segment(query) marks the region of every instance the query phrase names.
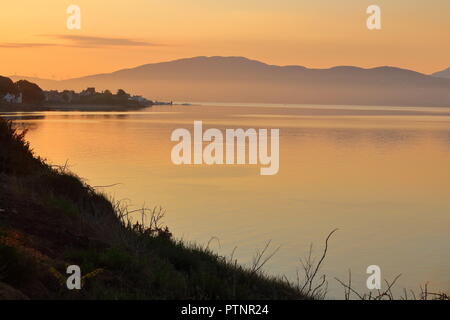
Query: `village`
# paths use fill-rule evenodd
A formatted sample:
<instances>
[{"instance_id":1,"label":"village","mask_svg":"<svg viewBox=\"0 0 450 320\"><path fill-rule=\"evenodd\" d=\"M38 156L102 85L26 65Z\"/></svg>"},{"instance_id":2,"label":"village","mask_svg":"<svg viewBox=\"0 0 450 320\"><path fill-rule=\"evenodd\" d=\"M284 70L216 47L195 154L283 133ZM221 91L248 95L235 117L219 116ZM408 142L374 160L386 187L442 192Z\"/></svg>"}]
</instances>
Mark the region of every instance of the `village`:
<instances>
[{"instance_id":1,"label":"village","mask_svg":"<svg viewBox=\"0 0 450 320\"><path fill-rule=\"evenodd\" d=\"M102 92L97 92L94 87L90 87L78 93L73 90L56 91L56 90L44 91L45 99L45 103L56 104L83 104L87 103L100 104L126 104L144 106L154 105L153 101L147 99L141 96L128 94L123 89L119 89L116 94L112 94L108 89Z\"/></svg>"},{"instance_id":2,"label":"village","mask_svg":"<svg viewBox=\"0 0 450 320\"><path fill-rule=\"evenodd\" d=\"M76 104L105 104L139 106L144 107L154 105L172 105L172 102L152 101L138 95L131 95L120 89L119 89L115 95L108 90L101 92L97 92L95 88L91 87L78 93L73 90L67 90L59 91L55 90L43 91L43 99L42 103L51 105L58 104L65 104L69 105ZM9 92L0 97L0 103L3 103L15 105L20 105L24 103L23 95L22 92L16 93L11 93Z\"/></svg>"},{"instance_id":3,"label":"village","mask_svg":"<svg viewBox=\"0 0 450 320\"><path fill-rule=\"evenodd\" d=\"M6 93L1 99L1 101L6 103L13 104L22 104L23 99L22 97L22 93L15 94L11 93Z\"/></svg>"},{"instance_id":4,"label":"village","mask_svg":"<svg viewBox=\"0 0 450 320\"><path fill-rule=\"evenodd\" d=\"M15 83L10 79L6 77L0 77L0 105L9 108L22 107L65 106L75 106L79 105L92 106L96 105L118 107L142 108L154 105L172 105L172 102L162 102L149 100L139 95L132 95L119 88L114 95L110 90L106 90L99 92L93 87L89 87L81 92L77 92L73 90L65 90L61 91L55 90L44 91L37 85L31 82L25 80L21 80Z\"/></svg>"}]
</instances>

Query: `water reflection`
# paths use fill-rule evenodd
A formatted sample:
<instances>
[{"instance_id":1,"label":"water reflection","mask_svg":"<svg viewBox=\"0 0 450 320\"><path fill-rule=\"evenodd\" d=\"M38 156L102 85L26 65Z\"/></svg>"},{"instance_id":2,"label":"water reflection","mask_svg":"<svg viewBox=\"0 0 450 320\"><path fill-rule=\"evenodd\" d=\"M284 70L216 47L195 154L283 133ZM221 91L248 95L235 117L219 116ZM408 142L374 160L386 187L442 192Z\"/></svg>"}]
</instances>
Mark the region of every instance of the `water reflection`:
<instances>
[{"instance_id":1,"label":"water reflection","mask_svg":"<svg viewBox=\"0 0 450 320\"><path fill-rule=\"evenodd\" d=\"M45 119L45 115L33 114L0 114L1 117L12 121L29 120L40 120Z\"/></svg>"},{"instance_id":2,"label":"water reflection","mask_svg":"<svg viewBox=\"0 0 450 320\"><path fill-rule=\"evenodd\" d=\"M117 114L113 113L83 113L74 115L69 113L67 114L59 115L58 118L65 119L125 119L129 117L131 115L124 113Z\"/></svg>"},{"instance_id":3,"label":"water reflection","mask_svg":"<svg viewBox=\"0 0 450 320\"><path fill-rule=\"evenodd\" d=\"M449 234L450 214L450 128L448 115L442 110L433 113L426 108L395 109L395 114L387 114L386 110L358 110L354 108L323 107L313 111L309 108L261 106L203 106L155 108L151 111L124 113L44 113L32 118L16 118L16 123L33 129L27 136L35 152L55 164L64 164L68 159L74 171L94 186L121 184L106 190L117 199L131 199L130 204L137 207L159 205L167 209L166 222L175 235L205 244L213 235L221 239L220 254L227 255L237 246L236 257L242 264L250 261L255 249L270 239L283 247L267 266L267 271L294 279L299 257L307 250L310 242L320 245L328 232L339 226L340 231L333 240L324 270L332 280L334 276L344 279L350 267L354 273L355 286L364 288L366 267L371 264L380 265L387 279L403 273L398 285L414 289L421 282L430 281L432 287L446 289L450 281L450 238ZM258 169L250 166L174 166L170 159L172 130L180 127L191 128L194 120L204 120L205 127L228 128L280 128L280 172L275 177L261 177ZM341 287L330 281L330 295L340 296Z\"/></svg>"},{"instance_id":4,"label":"water reflection","mask_svg":"<svg viewBox=\"0 0 450 320\"><path fill-rule=\"evenodd\" d=\"M386 129L382 128L378 129L344 128L306 128L292 129L290 128L282 131L285 136L290 136L299 141L327 139L340 148L356 148L363 145L371 144L380 149L387 148L397 148L401 146L406 146L409 144L413 144L418 142L418 140L431 133L416 130L406 129ZM438 138L440 134L432 133Z\"/></svg>"}]
</instances>

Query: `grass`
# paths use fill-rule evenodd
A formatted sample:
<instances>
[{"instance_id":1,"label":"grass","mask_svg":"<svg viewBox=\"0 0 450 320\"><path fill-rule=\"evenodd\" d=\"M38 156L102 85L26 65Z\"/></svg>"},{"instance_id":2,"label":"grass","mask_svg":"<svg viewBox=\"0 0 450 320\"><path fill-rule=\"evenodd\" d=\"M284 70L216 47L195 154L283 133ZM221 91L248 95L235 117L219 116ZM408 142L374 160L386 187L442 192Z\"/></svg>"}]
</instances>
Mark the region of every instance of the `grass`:
<instances>
[{"instance_id":1,"label":"grass","mask_svg":"<svg viewBox=\"0 0 450 320\"><path fill-rule=\"evenodd\" d=\"M19 286L27 283L32 280L32 278L36 276L37 272L37 267L33 260L28 256L24 254L14 247L4 244L0 244L0 257L2 257L0 264L0 281L7 280L12 285L17 285Z\"/></svg>"}]
</instances>

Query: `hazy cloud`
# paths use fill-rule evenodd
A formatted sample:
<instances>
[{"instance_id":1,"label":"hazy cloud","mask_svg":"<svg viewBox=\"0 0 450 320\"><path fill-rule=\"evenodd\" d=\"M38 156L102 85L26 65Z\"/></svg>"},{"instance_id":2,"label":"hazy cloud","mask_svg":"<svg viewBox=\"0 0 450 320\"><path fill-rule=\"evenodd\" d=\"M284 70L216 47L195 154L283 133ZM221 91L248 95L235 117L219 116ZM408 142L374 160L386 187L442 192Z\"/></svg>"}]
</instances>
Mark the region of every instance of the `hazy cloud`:
<instances>
[{"instance_id":1,"label":"hazy cloud","mask_svg":"<svg viewBox=\"0 0 450 320\"><path fill-rule=\"evenodd\" d=\"M41 35L39 36L60 40L64 40L64 43L0 43L0 48L24 48L43 47L58 46L67 47L90 48L117 47L139 47L162 46L161 44L157 44L153 43L124 38L97 37L93 36L69 35Z\"/></svg>"},{"instance_id":2,"label":"hazy cloud","mask_svg":"<svg viewBox=\"0 0 450 320\"><path fill-rule=\"evenodd\" d=\"M71 46L82 47L100 47L123 46L132 46L136 47L149 46L159 46L156 44L147 42L132 40L134 39L120 38L99 37L91 36L69 35L44 35L47 37L64 40L71 42Z\"/></svg>"},{"instance_id":3,"label":"hazy cloud","mask_svg":"<svg viewBox=\"0 0 450 320\"><path fill-rule=\"evenodd\" d=\"M0 43L0 48L25 48L42 47L57 46L57 44L47 43Z\"/></svg>"}]
</instances>

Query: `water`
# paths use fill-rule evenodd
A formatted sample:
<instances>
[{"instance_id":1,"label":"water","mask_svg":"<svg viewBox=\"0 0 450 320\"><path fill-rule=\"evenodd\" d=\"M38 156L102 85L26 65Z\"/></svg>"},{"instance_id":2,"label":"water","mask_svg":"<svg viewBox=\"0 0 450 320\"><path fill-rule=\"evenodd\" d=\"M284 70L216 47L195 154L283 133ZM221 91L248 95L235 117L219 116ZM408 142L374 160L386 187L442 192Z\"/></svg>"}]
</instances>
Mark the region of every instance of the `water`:
<instances>
[{"instance_id":1,"label":"water","mask_svg":"<svg viewBox=\"0 0 450 320\"><path fill-rule=\"evenodd\" d=\"M381 267L383 278L390 280L401 273L397 288L416 289L426 281L433 290L450 290L450 108L367 107L224 104L211 104L155 107L139 112L48 112L9 115L29 129L27 137L36 153L55 164L68 163L70 168L94 186L118 185L103 189L118 199L130 202L131 208L162 206L167 210L165 222L176 237L206 245L210 240L210 247L228 257L236 246L234 256L241 263L249 265L256 250L272 239L272 248L282 247L266 265L264 270L271 274L285 275L295 281L300 258L307 254L310 242L314 242L314 254L319 256L328 233L335 228L340 229L331 239L327 257L321 271L329 276L329 298L343 297L343 290L334 277L345 280L351 268L354 287L364 291L367 266L375 264ZM205 128L280 128L280 172L274 176L260 176L258 166L174 166L169 155L174 144L169 139L174 128L192 128L194 120L202 120Z\"/></svg>"}]
</instances>

